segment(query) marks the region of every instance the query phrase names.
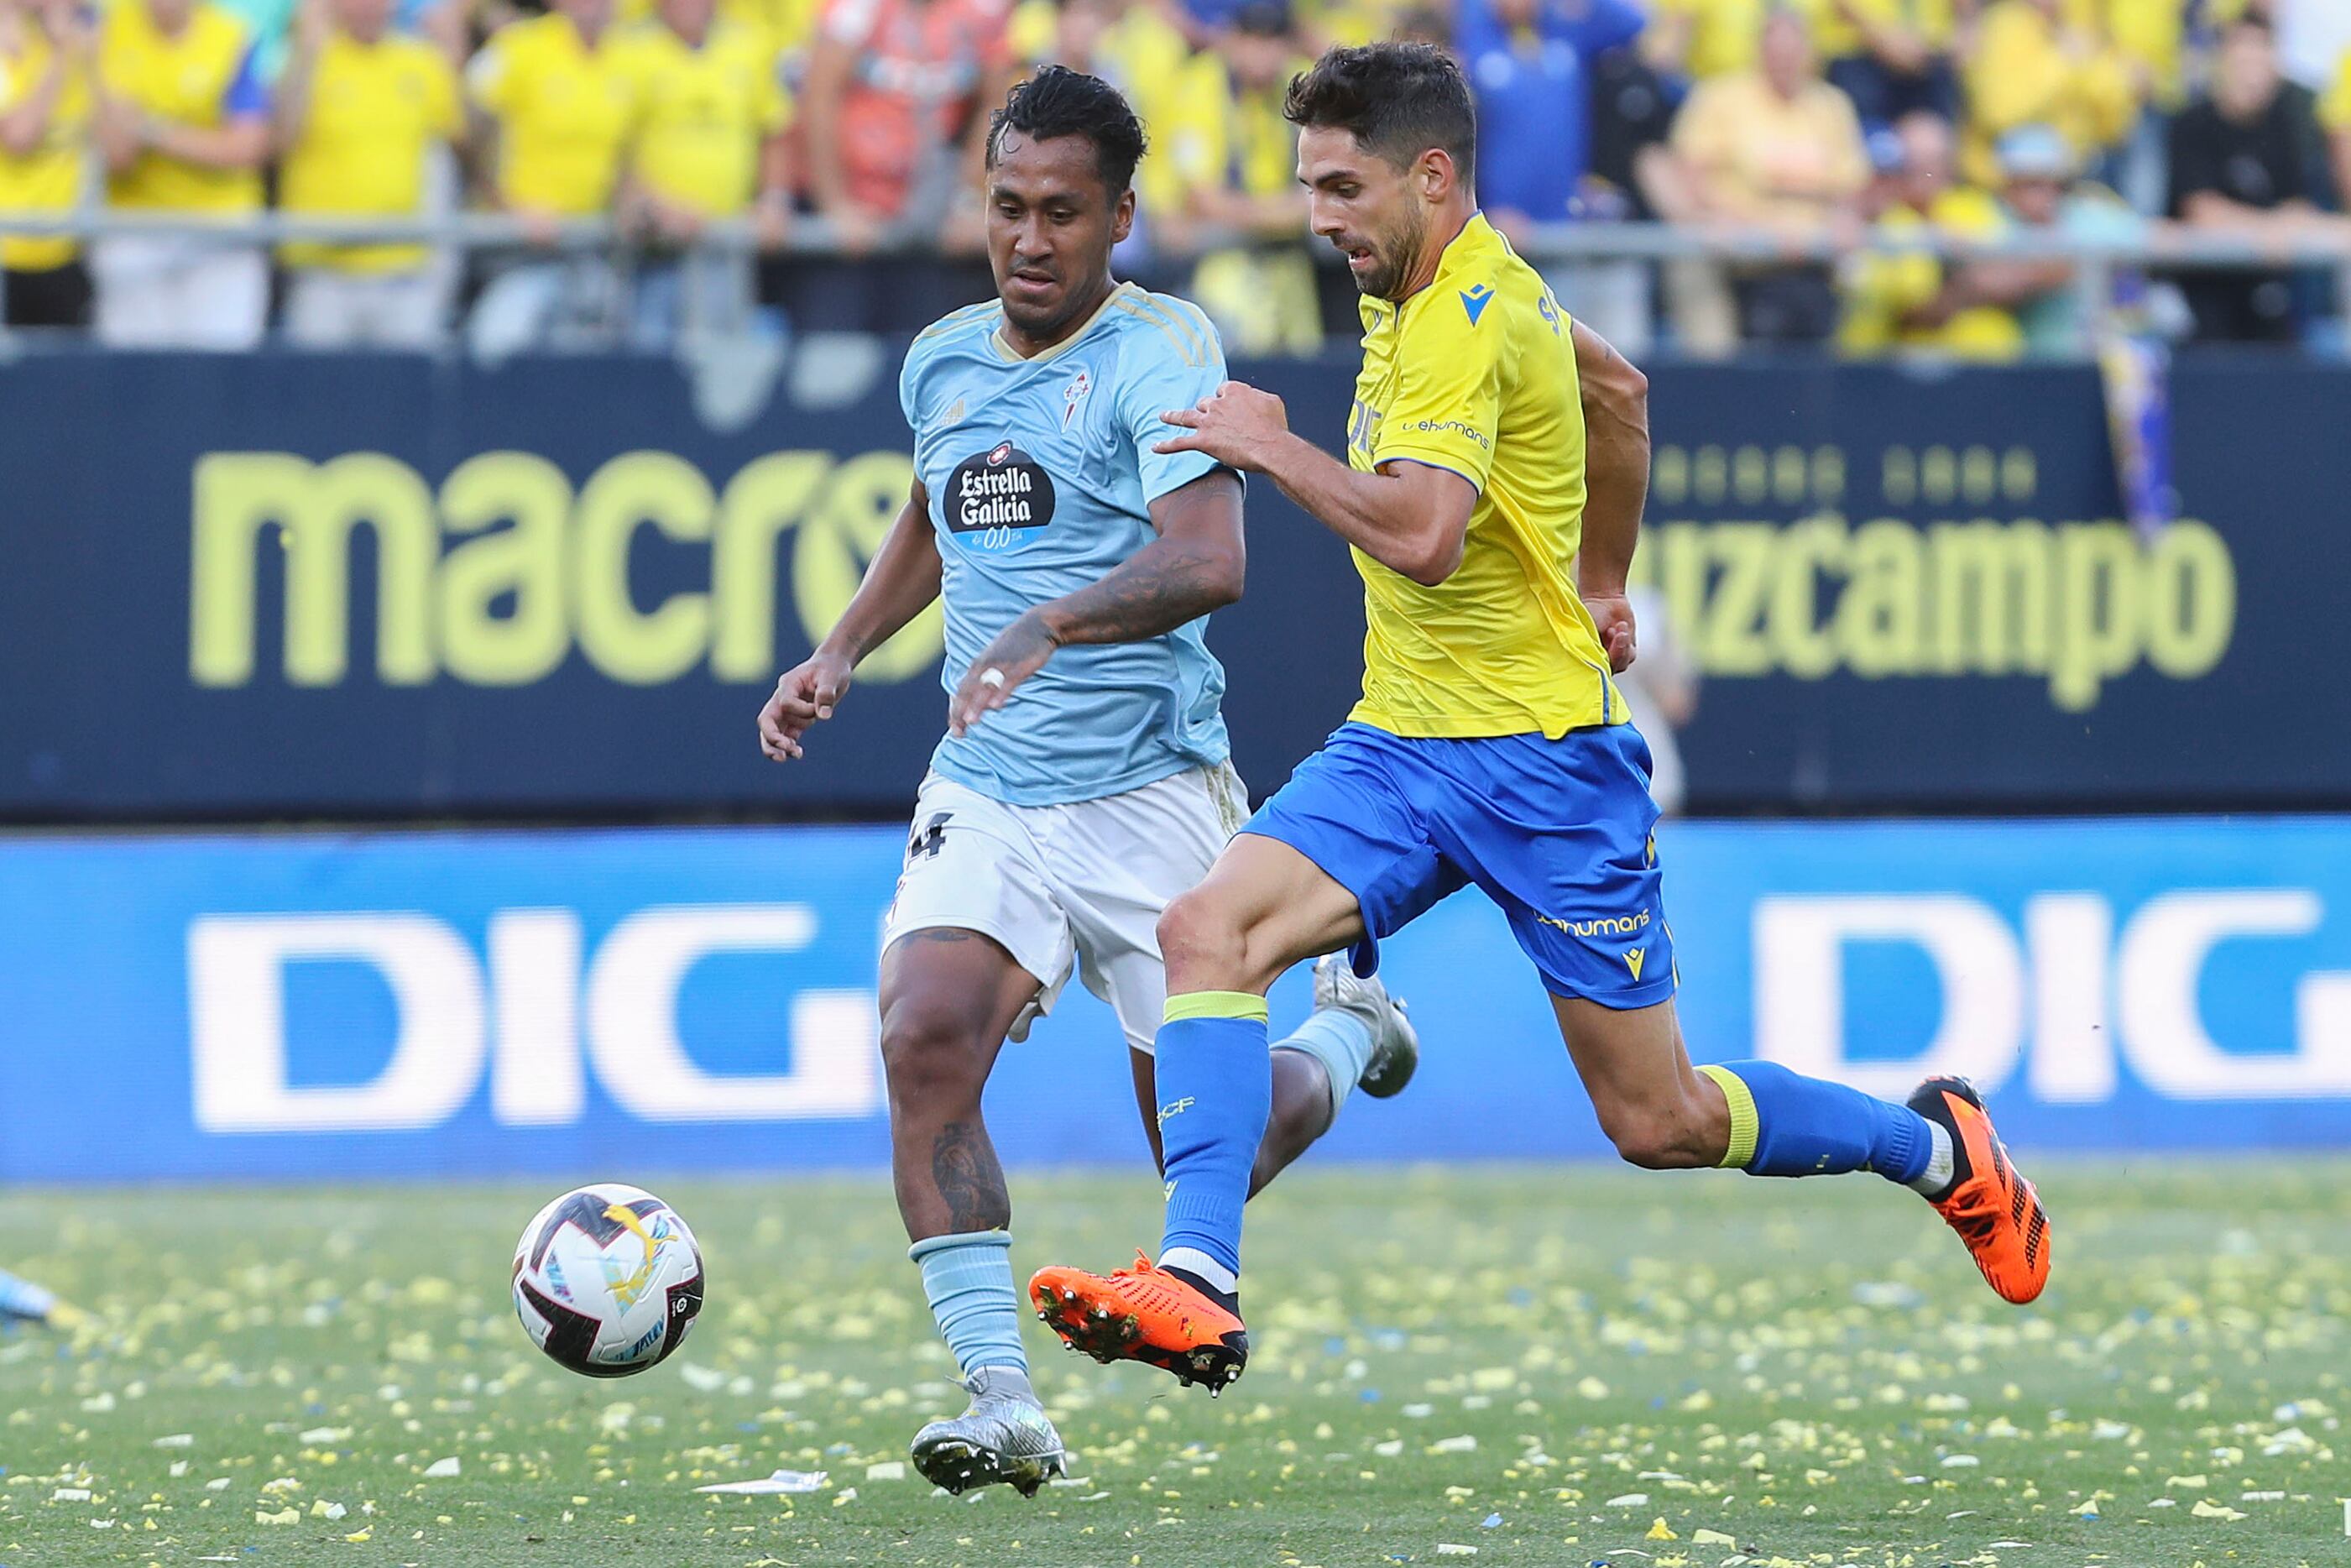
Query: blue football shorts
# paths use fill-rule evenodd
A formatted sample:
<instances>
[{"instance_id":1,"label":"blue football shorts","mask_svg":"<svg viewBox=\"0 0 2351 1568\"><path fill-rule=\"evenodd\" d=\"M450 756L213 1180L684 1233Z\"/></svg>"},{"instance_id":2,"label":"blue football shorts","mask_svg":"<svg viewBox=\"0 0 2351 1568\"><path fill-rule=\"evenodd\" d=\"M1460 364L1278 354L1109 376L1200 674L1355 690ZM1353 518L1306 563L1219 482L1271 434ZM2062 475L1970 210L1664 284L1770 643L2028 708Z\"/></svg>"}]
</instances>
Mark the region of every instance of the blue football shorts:
<instances>
[{"instance_id":1,"label":"blue football shorts","mask_svg":"<svg viewBox=\"0 0 2351 1568\"><path fill-rule=\"evenodd\" d=\"M1294 847L1357 897L1366 934L1351 958L1361 975L1377 968L1377 944L1449 894L1473 883L1498 904L1551 993L1625 1010L1664 1001L1676 990L1676 971L1652 833L1658 813L1648 791L1651 760L1647 744L1630 722L1575 730L1553 740L1538 734L1459 739L1402 737L1358 721L1343 725L1240 830Z\"/></svg>"}]
</instances>

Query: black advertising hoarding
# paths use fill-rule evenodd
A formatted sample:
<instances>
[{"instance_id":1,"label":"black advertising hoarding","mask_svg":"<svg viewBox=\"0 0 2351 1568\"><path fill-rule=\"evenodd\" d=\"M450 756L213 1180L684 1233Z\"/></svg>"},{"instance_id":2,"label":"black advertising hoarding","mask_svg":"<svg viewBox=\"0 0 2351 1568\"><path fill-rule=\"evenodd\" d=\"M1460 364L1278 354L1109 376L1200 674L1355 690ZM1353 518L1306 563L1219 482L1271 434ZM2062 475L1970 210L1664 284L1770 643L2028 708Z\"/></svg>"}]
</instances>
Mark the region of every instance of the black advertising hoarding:
<instances>
[{"instance_id":1,"label":"black advertising hoarding","mask_svg":"<svg viewBox=\"0 0 2351 1568\"><path fill-rule=\"evenodd\" d=\"M687 382L666 361L586 359L481 369L402 358L68 356L20 359L0 373L0 813L13 820L745 812L890 814L905 809L944 719L935 612L876 656L802 764L778 768L757 755L751 720L774 674L831 623L905 491L905 434L886 361L859 397L813 407L780 392L738 429L705 423ZM1670 366L1652 378L1657 465L1639 573L1658 586L1708 681L1685 740L1694 805L1729 810L2040 809L2351 803L2351 640L2336 602L2351 575L2343 496L2351 475L2351 368L2226 361L2178 368L2171 390L2183 521L2148 538L2120 524L2097 378L2089 371ZM1359 670L1362 612L1344 549L1263 483L1251 487L1249 597L1214 622L1239 767L1261 794L1345 715ZM1352 391L1343 364L1236 367L1286 397L1297 426L1335 446Z\"/></svg>"}]
</instances>

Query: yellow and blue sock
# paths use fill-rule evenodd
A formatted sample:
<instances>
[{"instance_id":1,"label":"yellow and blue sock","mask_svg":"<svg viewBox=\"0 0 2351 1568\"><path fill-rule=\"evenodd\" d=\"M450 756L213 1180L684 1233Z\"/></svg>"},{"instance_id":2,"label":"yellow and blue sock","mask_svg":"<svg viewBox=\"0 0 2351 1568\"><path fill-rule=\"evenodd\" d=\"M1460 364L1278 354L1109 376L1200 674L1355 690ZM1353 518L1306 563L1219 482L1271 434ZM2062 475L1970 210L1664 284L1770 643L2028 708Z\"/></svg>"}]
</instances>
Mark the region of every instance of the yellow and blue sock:
<instances>
[{"instance_id":1,"label":"yellow and blue sock","mask_svg":"<svg viewBox=\"0 0 2351 1568\"><path fill-rule=\"evenodd\" d=\"M1803 1076L1774 1062L1746 1061L1698 1068L1721 1088L1729 1103L1731 1125L1729 1145L1720 1166L1761 1176L1798 1176L1871 1170L1904 1185L1914 1185L1925 1175L1937 1151L1936 1129L1909 1107L1882 1101L1844 1085Z\"/></svg>"},{"instance_id":2,"label":"yellow and blue sock","mask_svg":"<svg viewBox=\"0 0 2351 1568\"><path fill-rule=\"evenodd\" d=\"M1204 991L1169 997L1155 1046L1158 1108L1167 1197L1160 1266L1170 1269L1228 1304L1237 1292L1243 1212L1253 1165L1271 1113L1271 1083L1267 1007L1264 998L1246 992Z\"/></svg>"},{"instance_id":3,"label":"yellow and blue sock","mask_svg":"<svg viewBox=\"0 0 2351 1568\"><path fill-rule=\"evenodd\" d=\"M1028 1364L1019 1332L1019 1302L1009 1265L1010 1233L1001 1229L970 1233L949 1233L914 1243L908 1254L921 1270L927 1301L942 1334L967 1378L982 1367L1007 1367L1027 1374Z\"/></svg>"}]
</instances>

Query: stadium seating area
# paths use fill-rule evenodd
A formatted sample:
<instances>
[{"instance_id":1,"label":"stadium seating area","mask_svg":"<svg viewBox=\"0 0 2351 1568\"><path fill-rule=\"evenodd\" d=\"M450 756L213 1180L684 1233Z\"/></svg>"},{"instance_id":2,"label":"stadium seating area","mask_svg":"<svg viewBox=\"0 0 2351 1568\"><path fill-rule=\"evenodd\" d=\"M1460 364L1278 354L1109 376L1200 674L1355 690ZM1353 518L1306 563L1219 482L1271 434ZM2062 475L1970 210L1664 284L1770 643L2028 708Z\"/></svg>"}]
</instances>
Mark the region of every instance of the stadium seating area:
<instances>
[{"instance_id":1,"label":"stadium seating area","mask_svg":"<svg viewBox=\"0 0 2351 1568\"><path fill-rule=\"evenodd\" d=\"M1009 80L1049 59L1098 71L1129 91L1153 134L1126 271L1200 299L1238 355L1312 353L1352 327L1351 291L1301 235L1280 99L1289 74L1326 44L1402 35L1442 42L1460 56L1481 102L1480 197L1498 223L1545 263L1569 305L1627 349L1719 356L1744 343L1830 346L1855 357L1914 349L1989 360L2083 352L2094 318L2117 302L2158 335L2225 341L2339 343L2338 267L2096 274L2060 256L1939 256L1876 241L2020 235L2131 250L2198 235L2351 256L2351 11L2323 0L558 0L542 15L501 0L111 0L94 14L69 0L0 0L0 219L89 210L225 221L218 233L112 232L91 240L19 235L0 244L10 328L84 329L117 345L239 348L277 333L305 346L432 347L460 323L478 350L669 344L695 328L695 301L732 284L758 299L758 327L904 331L982 290L975 131ZM234 223L272 206L291 214L423 218L470 209L509 214L542 244L469 256L413 243L258 245ZM1562 256L1553 225L1654 221L1702 235L1771 235L1786 255ZM605 214L621 220L625 252L552 248L559 224ZM746 225L764 256L696 244L708 226Z\"/></svg>"}]
</instances>

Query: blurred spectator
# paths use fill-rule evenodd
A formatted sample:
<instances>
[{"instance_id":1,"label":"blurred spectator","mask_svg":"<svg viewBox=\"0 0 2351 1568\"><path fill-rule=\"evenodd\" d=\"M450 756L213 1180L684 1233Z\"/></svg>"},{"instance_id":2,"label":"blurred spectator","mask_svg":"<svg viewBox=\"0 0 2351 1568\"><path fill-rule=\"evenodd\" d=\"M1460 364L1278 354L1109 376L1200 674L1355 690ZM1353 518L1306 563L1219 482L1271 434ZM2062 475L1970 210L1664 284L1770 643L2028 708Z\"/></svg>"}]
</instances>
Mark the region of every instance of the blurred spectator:
<instances>
[{"instance_id":1,"label":"blurred spectator","mask_svg":"<svg viewBox=\"0 0 2351 1568\"><path fill-rule=\"evenodd\" d=\"M1636 39L1645 19L1629 0L1462 0L1457 15L1458 44L1477 100L1479 126L1477 184L1480 204L1496 226L1521 248L1534 225L1628 214L1630 207L1623 194L1593 184L1590 175L1593 61ZM1629 355L1645 352L1650 334L1649 270L1641 262L1544 262L1538 263L1553 292L1570 311Z\"/></svg>"},{"instance_id":2,"label":"blurred spectator","mask_svg":"<svg viewBox=\"0 0 2351 1568\"><path fill-rule=\"evenodd\" d=\"M2226 29L2216 54L2209 90L2173 121L2170 141L2170 213L2192 229L2260 241L2329 235L2351 248L2351 223L2322 211L2308 150L2316 132L2308 100L2284 92L2273 33L2266 23L2248 15ZM2201 340L2290 342L2298 332L2294 277L2288 270L2262 273L2199 271L2189 274L2182 285Z\"/></svg>"},{"instance_id":3,"label":"blurred spectator","mask_svg":"<svg viewBox=\"0 0 2351 1568\"><path fill-rule=\"evenodd\" d=\"M1452 40L1449 18L1445 11L1429 5L1416 4L1408 6L1399 13L1388 36L1396 41L1430 44L1441 47L1450 47Z\"/></svg>"},{"instance_id":4,"label":"blurred spectator","mask_svg":"<svg viewBox=\"0 0 2351 1568\"><path fill-rule=\"evenodd\" d=\"M1861 130L1850 99L1821 78L1802 20L1791 10L1777 9L1765 23L1757 70L1703 81L1693 90L1675 126L1673 144L1688 171L1690 212L1667 214L1677 219L1763 225L1799 243L1823 239L1850 227L1869 171ZM1839 306L1827 267L1820 263L1740 267L1732 278L1741 336L1751 341L1784 343L1820 341L1834 331Z\"/></svg>"},{"instance_id":5,"label":"blurred spectator","mask_svg":"<svg viewBox=\"0 0 2351 1568\"><path fill-rule=\"evenodd\" d=\"M1961 110L1957 73L1951 57L1956 24L1951 0L1818 0L1817 49L1827 62L1825 78L1852 99L1866 130L1883 129L1911 113L1928 111L1949 122L1957 120Z\"/></svg>"},{"instance_id":6,"label":"blurred spectator","mask_svg":"<svg viewBox=\"0 0 2351 1568\"><path fill-rule=\"evenodd\" d=\"M2351 210L2351 48L2346 49L2319 110L2320 120L2331 141L2331 162L2339 205Z\"/></svg>"},{"instance_id":7,"label":"blurred spectator","mask_svg":"<svg viewBox=\"0 0 2351 1568\"><path fill-rule=\"evenodd\" d=\"M1188 291L1216 324L1233 354L1312 353L1322 344L1319 295L1296 183L1296 130L1281 113L1288 81L1308 61L1287 0L1250 0L1212 45L1184 65L1175 83L1154 102L1153 130L1162 142L1158 175L1175 199L1163 206L1156 225L1157 243L1165 247L1189 249L1191 232L1203 227L1241 235L1248 243L1217 248L1200 256Z\"/></svg>"},{"instance_id":8,"label":"blurred spectator","mask_svg":"<svg viewBox=\"0 0 2351 1568\"><path fill-rule=\"evenodd\" d=\"M519 217L533 235L535 249L499 265L475 306L467 330L475 354L496 361L529 347L581 348L607 338L618 314L618 281L608 260L593 256L562 256L551 249L561 220L606 214L615 194L625 141L635 117L635 86L626 41L612 25L611 0L557 0L558 9L508 25L491 37L468 68L466 81L472 99L490 121L493 201L498 209Z\"/></svg>"},{"instance_id":9,"label":"blurred spectator","mask_svg":"<svg viewBox=\"0 0 2351 1568\"><path fill-rule=\"evenodd\" d=\"M276 117L281 156L279 205L289 214L405 217L423 214L428 154L462 133L464 121L455 75L443 54L428 42L391 33L394 0L302 0L293 54L280 85ZM288 272L284 326L290 339L305 347L429 348L442 335L443 289L423 245L347 246L296 243L283 247L280 259Z\"/></svg>"},{"instance_id":10,"label":"blurred spectator","mask_svg":"<svg viewBox=\"0 0 2351 1568\"><path fill-rule=\"evenodd\" d=\"M2028 124L2048 124L2064 136L2077 160L2086 161L2116 144L2129 131L2137 106L2128 63L2105 42L2083 7L2061 5L2061 0L1994 0L1982 13L1964 76L1971 133L1963 151L1963 168L1969 178L1988 185L1998 178L1991 148L2006 132Z\"/></svg>"},{"instance_id":11,"label":"blurred spectator","mask_svg":"<svg viewBox=\"0 0 2351 1568\"><path fill-rule=\"evenodd\" d=\"M1023 0L1009 17L1008 40L1009 56L1025 72L1047 63L1057 63L1100 77L1120 89L1149 121L1148 105L1173 83L1192 54L1183 36L1151 0Z\"/></svg>"},{"instance_id":12,"label":"blurred spectator","mask_svg":"<svg viewBox=\"0 0 2351 1568\"><path fill-rule=\"evenodd\" d=\"M211 0L118 0L105 14L99 43L95 132L107 166L109 201L116 209L225 217L247 216L262 208L262 168L271 144L268 109L246 26ZM258 343L266 324L268 293L267 259L256 245L205 236L125 235L100 240L92 249L97 330L102 341L121 346L244 350Z\"/></svg>"},{"instance_id":13,"label":"blurred spectator","mask_svg":"<svg viewBox=\"0 0 2351 1568\"><path fill-rule=\"evenodd\" d=\"M661 0L659 23L646 25L635 43L640 114L628 196L633 225L650 235L653 250L637 277L632 337L642 349L666 349L681 334L740 330L744 320L694 317L694 310L749 303L753 275L748 253L689 249L709 222L751 216L762 248L779 248L789 228L790 174L786 132L791 110L763 35L716 17L716 0Z\"/></svg>"},{"instance_id":14,"label":"blurred spectator","mask_svg":"<svg viewBox=\"0 0 2351 1568\"><path fill-rule=\"evenodd\" d=\"M2021 295L2009 285L2016 281L1922 252L1888 250L1857 256L1845 272L1846 311L1839 345L1848 355L1865 356L1895 350L1922 350L1976 360L2010 360L2022 352L2024 334L2010 307ZM1890 183L1892 198L1874 224L1876 235L1894 240L1931 232L1954 238L1985 241L1997 238L2005 225L1997 204L1987 193L1956 183L1956 147L1952 129L1941 117L1922 110L1904 117L1892 132L1899 150Z\"/></svg>"},{"instance_id":15,"label":"blurred spectator","mask_svg":"<svg viewBox=\"0 0 2351 1568\"><path fill-rule=\"evenodd\" d=\"M1756 68L1759 42L1771 0L1654 0L1650 25L1643 39L1644 54L1658 70L1696 82L1750 72Z\"/></svg>"},{"instance_id":16,"label":"blurred spectator","mask_svg":"<svg viewBox=\"0 0 2351 1568\"><path fill-rule=\"evenodd\" d=\"M91 110L90 62L92 41L88 22L73 0L7 0L0 5L0 212L48 214L71 212L80 202ZM78 242L68 238L13 237L0 242L6 327L82 327L89 319L92 289Z\"/></svg>"},{"instance_id":17,"label":"blurred spectator","mask_svg":"<svg viewBox=\"0 0 2351 1568\"><path fill-rule=\"evenodd\" d=\"M1996 152L2002 175L2001 214L2018 232L2053 234L2085 244L2139 244L2147 236L2147 221L2108 191L2078 182L2071 149L2052 127L2023 127L2003 138ZM2108 299L2093 299L2083 292L2074 262L2054 260L1974 263L1971 268L1990 285L2006 283L2014 295L2027 352L2038 357L2081 356L2092 352Z\"/></svg>"},{"instance_id":18,"label":"blurred spectator","mask_svg":"<svg viewBox=\"0 0 2351 1568\"><path fill-rule=\"evenodd\" d=\"M888 228L934 233L960 193L973 185L983 147L987 102L1011 64L1004 0L829 0L812 51L805 91L810 183L815 203L852 256L869 250Z\"/></svg>"}]
</instances>

